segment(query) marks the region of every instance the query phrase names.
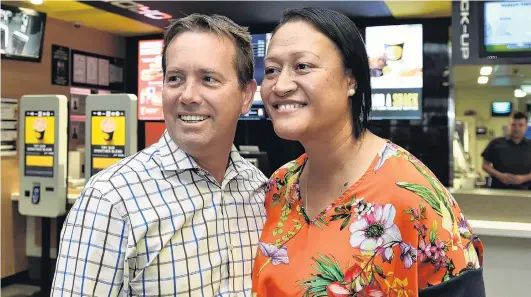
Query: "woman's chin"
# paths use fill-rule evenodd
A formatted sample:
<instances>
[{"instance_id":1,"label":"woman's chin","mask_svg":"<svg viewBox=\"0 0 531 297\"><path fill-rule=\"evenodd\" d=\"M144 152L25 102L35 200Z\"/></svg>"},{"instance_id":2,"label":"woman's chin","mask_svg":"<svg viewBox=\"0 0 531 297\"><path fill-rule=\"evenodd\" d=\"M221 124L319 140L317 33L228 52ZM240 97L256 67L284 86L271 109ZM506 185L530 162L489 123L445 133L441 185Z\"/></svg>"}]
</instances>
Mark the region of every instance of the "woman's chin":
<instances>
[{"instance_id":1,"label":"woman's chin","mask_svg":"<svg viewBox=\"0 0 531 297\"><path fill-rule=\"evenodd\" d=\"M302 130L298 125L278 124L274 124L274 130L278 137L282 138L282 139L294 141L298 141L300 140L303 133L302 134Z\"/></svg>"}]
</instances>

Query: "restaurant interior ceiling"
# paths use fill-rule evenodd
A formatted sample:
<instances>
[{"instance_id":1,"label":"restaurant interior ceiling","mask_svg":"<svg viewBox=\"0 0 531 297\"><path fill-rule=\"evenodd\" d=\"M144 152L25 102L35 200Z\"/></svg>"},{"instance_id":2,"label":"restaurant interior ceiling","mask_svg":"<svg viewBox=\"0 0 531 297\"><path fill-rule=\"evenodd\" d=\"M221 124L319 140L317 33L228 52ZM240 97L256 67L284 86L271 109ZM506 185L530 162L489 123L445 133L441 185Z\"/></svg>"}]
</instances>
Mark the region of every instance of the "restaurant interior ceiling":
<instances>
[{"instance_id":1,"label":"restaurant interior ceiling","mask_svg":"<svg viewBox=\"0 0 531 297\"><path fill-rule=\"evenodd\" d=\"M45 0L39 5L32 4L29 0L23 1L7 1L8 5L29 8L46 13L49 17L79 24L91 28L123 36L135 36L161 33L168 24L169 20L188 15L192 13L219 14L225 15L238 23L247 25L260 24L272 24L277 23L286 7L292 8L310 6L318 6L334 9L354 18L374 18L378 17L404 19L451 17L451 1L405 1L400 0L386 1L133 1L85 1L63 0Z\"/></svg>"},{"instance_id":2,"label":"restaurant interior ceiling","mask_svg":"<svg viewBox=\"0 0 531 297\"><path fill-rule=\"evenodd\" d=\"M460 65L454 67L453 75L454 87L468 88L483 87L518 87L522 85L531 85L531 65L525 65ZM478 79L480 76L484 76L488 77L488 81L483 85L478 83ZM482 75L481 72L484 67L488 68L491 67L491 73L487 75Z\"/></svg>"}]
</instances>

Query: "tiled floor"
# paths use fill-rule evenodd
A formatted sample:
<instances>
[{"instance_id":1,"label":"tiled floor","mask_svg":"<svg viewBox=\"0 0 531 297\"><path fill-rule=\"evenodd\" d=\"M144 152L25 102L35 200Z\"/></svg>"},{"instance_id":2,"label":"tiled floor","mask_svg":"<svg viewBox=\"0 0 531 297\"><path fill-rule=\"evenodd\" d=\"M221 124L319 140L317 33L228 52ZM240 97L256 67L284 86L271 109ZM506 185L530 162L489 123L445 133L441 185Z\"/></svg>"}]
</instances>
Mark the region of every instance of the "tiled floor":
<instances>
[{"instance_id":1,"label":"tiled floor","mask_svg":"<svg viewBox=\"0 0 531 297\"><path fill-rule=\"evenodd\" d=\"M41 290L39 289L41 288L34 286L26 285L14 284L1 289L0 297L24 297L31 296Z\"/></svg>"}]
</instances>

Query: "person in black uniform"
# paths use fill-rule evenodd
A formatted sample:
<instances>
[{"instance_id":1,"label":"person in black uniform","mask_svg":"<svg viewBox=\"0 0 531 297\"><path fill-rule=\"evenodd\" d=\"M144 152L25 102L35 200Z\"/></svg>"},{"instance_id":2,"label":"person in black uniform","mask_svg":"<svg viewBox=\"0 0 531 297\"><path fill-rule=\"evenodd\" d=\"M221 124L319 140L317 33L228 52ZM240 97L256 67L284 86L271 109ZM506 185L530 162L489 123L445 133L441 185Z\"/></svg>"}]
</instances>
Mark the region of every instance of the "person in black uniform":
<instances>
[{"instance_id":1,"label":"person in black uniform","mask_svg":"<svg viewBox=\"0 0 531 297\"><path fill-rule=\"evenodd\" d=\"M491 188L502 189L510 189L531 190L531 140L525 138L525 133L527 129L527 117L523 112L514 113L511 124L510 134L507 138L503 137L492 140L482 154L484 159L482 168L492 177Z\"/></svg>"}]
</instances>

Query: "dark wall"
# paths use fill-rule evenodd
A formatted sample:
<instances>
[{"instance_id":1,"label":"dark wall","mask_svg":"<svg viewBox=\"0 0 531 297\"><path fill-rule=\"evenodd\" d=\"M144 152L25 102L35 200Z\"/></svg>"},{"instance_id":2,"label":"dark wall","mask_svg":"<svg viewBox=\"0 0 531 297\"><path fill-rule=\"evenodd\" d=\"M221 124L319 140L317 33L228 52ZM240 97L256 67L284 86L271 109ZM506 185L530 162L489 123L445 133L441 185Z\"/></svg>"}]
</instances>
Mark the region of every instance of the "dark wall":
<instances>
[{"instance_id":1,"label":"dark wall","mask_svg":"<svg viewBox=\"0 0 531 297\"><path fill-rule=\"evenodd\" d=\"M364 35L364 28L368 26L383 25L423 23L424 58L423 120L380 120L371 122L370 130L381 137L388 139L408 150L415 155L429 167L445 186L449 186L450 166L450 155L449 126L447 114L449 93L448 83L448 76L444 74L449 68L449 55L448 51L450 18L442 19L418 20L374 19L364 19L354 20ZM301 155L304 151L299 143L280 139L274 132L271 121L256 121L239 121L235 141L236 146L244 144L258 145L262 151L267 151L272 168L277 168ZM138 40L160 38L161 34L156 36L134 37L127 39L126 68L126 91L137 94L137 78ZM267 33L273 30L275 24L250 25L251 33ZM143 149L144 137L144 121L139 121L139 149Z\"/></svg>"}]
</instances>

